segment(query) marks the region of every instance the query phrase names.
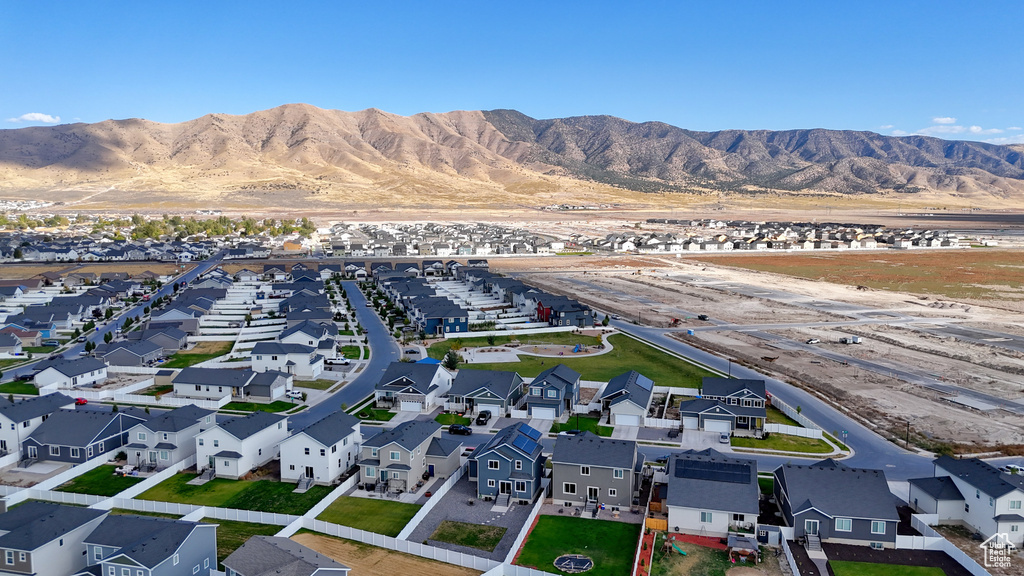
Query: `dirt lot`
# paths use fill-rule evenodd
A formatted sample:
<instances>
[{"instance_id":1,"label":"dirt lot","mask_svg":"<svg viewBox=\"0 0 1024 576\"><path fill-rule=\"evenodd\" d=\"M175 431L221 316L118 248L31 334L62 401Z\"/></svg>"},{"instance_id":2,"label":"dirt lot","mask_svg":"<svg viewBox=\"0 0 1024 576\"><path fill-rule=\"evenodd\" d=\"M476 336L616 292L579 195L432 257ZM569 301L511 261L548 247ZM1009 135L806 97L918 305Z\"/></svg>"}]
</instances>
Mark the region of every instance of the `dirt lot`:
<instances>
[{"instance_id":1,"label":"dirt lot","mask_svg":"<svg viewBox=\"0 0 1024 576\"><path fill-rule=\"evenodd\" d=\"M64 273L77 272L91 272L97 274L109 272L126 272L132 275L140 274L148 270L157 274L176 274L181 272L180 266L172 263L148 262L127 263L108 262L94 263L10 264L0 265L0 279L17 279L30 278L49 271ZM188 264L185 269L190 270L194 265Z\"/></svg>"},{"instance_id":2,"label":"dirt lot","mask_svg":"<svg viewBox=\"0 0 1024 576\"><path fill-rule=\"evenodd\" d=\"M352 573L362 576L435 576L441 574L447 576L477 576L481 572L457 566L355 542L311 533L296 534L292 539L345 565L352 569Z\"/></svg>"}]
</instances>

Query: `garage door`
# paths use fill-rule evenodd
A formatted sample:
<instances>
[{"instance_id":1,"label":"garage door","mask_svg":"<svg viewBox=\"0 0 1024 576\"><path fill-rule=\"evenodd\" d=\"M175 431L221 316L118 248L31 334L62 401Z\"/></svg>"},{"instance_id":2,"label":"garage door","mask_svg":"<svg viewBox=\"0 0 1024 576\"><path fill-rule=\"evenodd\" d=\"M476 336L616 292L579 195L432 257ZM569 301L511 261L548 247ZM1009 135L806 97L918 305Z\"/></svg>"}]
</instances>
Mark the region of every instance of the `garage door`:
<instances>
[{"instance_id":1,"label":"garage door","mask_svg":"<svg viewBox=\"0 0 1024 576\"><path fill-rule=\"evenodd\" d=\"M729 421L717 420L705 420L704 427L706 431L731 433L731 424Z\"/></svg>"},{"instance_id":2,"label":"garage door","mask_svg":"<svg viewBox=\"0 0 1024 576\"><path fill-rule=\"evenodd\" d=\"M695 417L683 417L682 422L684 429L694 429L692 430L698 429L699 425L699 420Z\"/></svg>"},{"instance_id":3,"label":"garage door","mask_svg":"<svg viewBox=\"0 0 1024 576\"><path fill-rule=\"evenodd\" d=\"M400 411L409 411L420 412L422 409L422 403L416 402L402 401L400 404Z\"/></svg>"},{"instance_id":4,"label":"garage door","mask_svg":"<svg viewBox=\"0 0 1024 576\"><path fill-rule=\"evenodd\" d=\"M487 410L491 412L492 417L499 417L503 416L503 412L500 405L478 404L477 407L479 411Z\"/></svg>"},{"instance_id":5,"label":"garage door","mask_svg":"<svg viewBox=\"0 0 1024 576\"><path fill-rule=\"evenodd\" d=\"M622 414L617 414L614 419L616 425L629 426L639 426L640 424L638 415Z\"/></svg>"},{"instance_id":6,"label":"garage door","mask_svg":"<svg viewBox=\"0 0 1024 576\"><path fill-rule=\"evenodd\" d=\"M554 420L556 417L555 408L549 408L533 407L531 410L531 416L535 418L543 419L548 420Z\"/></svg>"}]
</instances>

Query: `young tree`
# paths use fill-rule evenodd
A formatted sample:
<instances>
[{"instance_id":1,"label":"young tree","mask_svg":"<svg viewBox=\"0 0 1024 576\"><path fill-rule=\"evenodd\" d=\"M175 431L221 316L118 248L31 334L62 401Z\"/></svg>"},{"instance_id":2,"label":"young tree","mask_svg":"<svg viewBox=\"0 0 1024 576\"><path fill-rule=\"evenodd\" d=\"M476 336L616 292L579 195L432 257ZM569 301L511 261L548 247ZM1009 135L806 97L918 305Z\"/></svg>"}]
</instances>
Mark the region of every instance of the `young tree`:
<instances>
[{"instance_id":1,"label":"young tree","mask_svg":"<svg viewBox=\"0 0 1024 576\"><path fill-rule=\"evenodd\" d=\"M117 404L116 403L112 405L112 412L115 413L119 412L119 409Z\"/></svg>"},{"instance_id":2,"label":"young tree","mask_svg":"<svg viewBox=\"0 0 1024 576\"><path fill-rule=\"evenodd\" d=\"M604 326L608 326L610 323L610 319L609 315L606 314L603 320L602 321L602 325Z\"/></svg>"},{"instance_id":3,"label":"young tree","mask_svg":"<svg viewBox=\"0 0 1024 576\"><path fill-rule=\"evenodd\" d=\"M492 334L487 336L486 340L489 346L494 346L496 342L496 336Z\"/></svg>"},{"instance_id":4,"label":"young tree","mask_svg":"<svg viewBox=\"0 0 1024 576\"><path fill-rule=\"evenodd\" d=\"M104 314L105 319L109 320L113 317L114 313L112 308L107 308Z\"/></svg>"},{"instance_id":5,"label":"young tree","mask_svg":"<svg viewBox=\"0 0 1024 576\"><path fill-rule=\"evenodd\" d=\"M104 334L104 342L109 344L113 339L113 334L110 332L108 332Z\"/></svg>"},{"instance_id":6,"label":"young tree","mask_svg":"<svg viewBox=\"0 0 1024 576\"><path fill-rule=\"evenodd\" d=\"M453 349L450 349L446 354L442 362L443 367L449 370L456 370L459 364L462 360L461 356Z\"/></svg>"}]
</instances>

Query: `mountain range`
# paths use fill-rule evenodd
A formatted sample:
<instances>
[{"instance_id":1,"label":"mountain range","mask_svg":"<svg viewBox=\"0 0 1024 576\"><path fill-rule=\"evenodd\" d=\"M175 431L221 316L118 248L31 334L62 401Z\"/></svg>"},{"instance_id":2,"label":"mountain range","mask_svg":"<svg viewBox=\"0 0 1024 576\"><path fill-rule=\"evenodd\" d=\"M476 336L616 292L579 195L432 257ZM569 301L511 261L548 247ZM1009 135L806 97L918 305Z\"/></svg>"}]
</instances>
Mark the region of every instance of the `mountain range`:
<instances>
[{"instance_id":1,"label":"mountain range","mask_svg":"<svg viewBox=\"0 0 1024 576\"><path fill-rule=\"evenodd\" d=\"M174 125L134 119L0 130L0 194L6 196L20 191L101 190L188 192L281 192L328 195L339 202L408 197L457 201L465 194L525 202L586 190L639 198L641 193L756 193L857 195L929 193L976 202L991 201L1012 205L1024 205L1024 148L919 136L892 137L870 132L816 129L775 131L757 130L692 131L657 122L635 123L606 115L537 120L514 110L462 111L401 116L373 109L354 112L322 109L303 104L291 104L245 115L212 114Z\"/></svg>"}]
</instances>

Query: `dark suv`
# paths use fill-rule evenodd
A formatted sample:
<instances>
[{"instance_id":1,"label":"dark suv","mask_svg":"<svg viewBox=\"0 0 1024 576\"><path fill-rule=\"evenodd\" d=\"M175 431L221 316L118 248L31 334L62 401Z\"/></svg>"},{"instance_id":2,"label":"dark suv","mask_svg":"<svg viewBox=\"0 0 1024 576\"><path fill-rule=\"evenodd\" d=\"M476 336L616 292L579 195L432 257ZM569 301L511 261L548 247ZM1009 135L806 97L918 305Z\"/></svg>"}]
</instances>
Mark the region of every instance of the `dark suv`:
<instances>
[{"instance_id":1,"label":"dark suv","mask_svg":"<svg viewBox=\"0 0 1024 576\"><path fill-rule=\"evenodd\" d=\"M448 431L450 434L457 435L471 435L472 433L471 428L465 425L457 424L453 424L449 426Z\"/></svg>"},{"instance_id":2,"label":"dark suv","mask_svg":"<svg viewBox=\"0 0 1024 576\"><path fill-rule=\"evenodd\" d=\"M491 412L488 410L482 410L478 415L476 419L476 425L484 425L488 423L491 418Z\"/></svg>"}]
</instances>

